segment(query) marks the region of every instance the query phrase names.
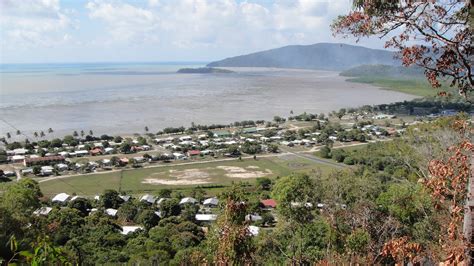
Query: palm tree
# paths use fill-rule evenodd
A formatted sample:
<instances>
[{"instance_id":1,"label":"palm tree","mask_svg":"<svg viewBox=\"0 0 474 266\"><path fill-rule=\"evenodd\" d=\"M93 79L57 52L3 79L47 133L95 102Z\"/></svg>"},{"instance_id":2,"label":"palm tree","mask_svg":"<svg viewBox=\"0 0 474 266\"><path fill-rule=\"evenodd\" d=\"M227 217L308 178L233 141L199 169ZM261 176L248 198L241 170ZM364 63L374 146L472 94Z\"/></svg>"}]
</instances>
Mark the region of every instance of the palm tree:
<instances>
[{"instance_id":1,"label":"palm tree","mask_svg":"<svg viewBox=\"0 0 474 266\"><path fill-rule=\"evenodd\" d=\"M48 131L48 133L53 133L53 129L51 128L49 128Z\"/></svg>"},{"instance_id":2,"label":"palm tree","mask_svg":"<svg viewBox=\"0 0 474 266\"><path fill-rule=\"evenodd\" d=\"M91 130L90 129L89 133L92 137L93 134L93 131Z\"/></svg>"},{"instance_id":3,"label":"palm tree","mask_svg":"<svg viewBox=\"0 0 474 266\"><path fill-rule=\"evenodd\" d=\"M42 130L40 133L40 137L44 137L45 135L45 134Z\"/></svg>"},{"instance_id":4,"label":"palm tree","mask_svg":"<svg viewBox=\"0 0 474 266\"><path fill-rule=\"evenodd\" d=\"M38 138L38 132L34 132L34 137L37 138Z\"/></svg>"},{"instance_id":5,"label":"palm tree","mask_svg":"<svg viewBox=\"0 0 474 266\"><path fill-rule=\"evenodd\" d=\"M18 129L16 132L16 135L20 135L21 133L20 129L19 131Z\"/></svg>"},{"instance_id":6,"label":"palm tree","mask_svg":"<svg viewBox=\"0 0 474 266\"><path fill-rule=\"evenodd\" d=\"M73 134L74 137L78 137L78 132L76 131L74 131Z\"/></svg>"},{"instance_id":7,"label":"palm tree","mask_svg":"<svg viewBox=\"0 0 474 266\"><path fill-rule=\"evenodd\" d=\"M148 126L144 126L146 127L144 128L147 133L149 130Z\"/></svg>"},{"instance_id":8,"label":"palm tree","mask_svg":"<svg viewBox=\"0 0 474 266\"><path fill-rule=\"evenodd\" d=\"M8 132L7 131L6 136L9 140L11 138L11 134Z\"/></svg>"},{"instance_id":9,"label":"palm tree","mask_svg":"<svg viewBox=\"0 0 474 266\"><path fill-rule=\"evenodd\" d=\"M83 137L84 137L85 134L83 130L82 129L80 133L82 138Z\"/></svg>"}]
</instances>

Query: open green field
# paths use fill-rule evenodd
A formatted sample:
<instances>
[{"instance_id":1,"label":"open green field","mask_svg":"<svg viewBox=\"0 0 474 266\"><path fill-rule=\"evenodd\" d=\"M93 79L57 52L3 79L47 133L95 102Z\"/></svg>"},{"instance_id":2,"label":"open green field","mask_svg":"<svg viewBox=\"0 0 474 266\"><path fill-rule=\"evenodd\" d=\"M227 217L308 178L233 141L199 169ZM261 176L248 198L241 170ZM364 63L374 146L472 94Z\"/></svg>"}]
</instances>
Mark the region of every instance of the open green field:
<instances>
[{"instance_id":1,"label":"open green field","mask_svg":"<svg viewBox=\"0 0 474 266\"><path fill-rule=\"evenodd\" d=\"M430 85L426 80L422 79L406 79L386 77L382 77L360 76L362 77L349 78L348 81L353 82L366 83L381 87L388 90L392 90L414 95L425 97L432 96L436 96L438 92L450 90L446 86L442 86L445 88L439 89L433 89Z\"/></svg>"},{"instance_id":2,"label":"open green field","mask_svg":"<svg viewBox=\"0 0 474 266\"><path fill-rule=\"evenodd\" d=\"M220 192L224 186L228 186L233 182L252 182L259 177L266 177L273 178L288 175L294 172L303 172L320 171L324 174L332 170L331 166L321 164L292 155L283 155L285 156L261 158L257 160L247 159L242 161L234 160L230 161L168 166L125 170L100 174L94 174L69 177L51 180L40 183L43 194L50 197L60 192L75 193L79 195L92 196L102 193L106 189L113 189L127 192L134 195L155 192L162 188L170 188L174 190L188 190L193 187L200 186L206 189L208 194L212 195Z\"/></svg>"}]
</instances>

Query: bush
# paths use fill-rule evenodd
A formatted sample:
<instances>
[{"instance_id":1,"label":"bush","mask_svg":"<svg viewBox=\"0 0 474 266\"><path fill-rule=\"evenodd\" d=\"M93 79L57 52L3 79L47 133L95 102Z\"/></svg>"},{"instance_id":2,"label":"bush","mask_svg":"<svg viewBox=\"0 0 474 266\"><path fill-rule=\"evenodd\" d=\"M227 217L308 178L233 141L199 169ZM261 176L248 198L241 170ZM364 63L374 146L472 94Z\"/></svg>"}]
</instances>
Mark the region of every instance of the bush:
<instances>
[{"instance_id":1,"label":"bush","mask_svg":"<svg viewBox=\"0 0 474 266\"><path fill-rule=\"evenodd\" d=\"M346 157L343 162L344 164L349 165L354 165L354 163L355 163L353 158L351 157Z\"/></svg>"},{"instance_id":2,"label":"bush","mask_svg":"<svg viewBox=\"0 0 474 266\"><path fill-rule=\"evenodd\" d=\"M331 150L328 146L325 146L321 148L319 152L319 156L323 158L330 158Z\"/></svg>"}]
</instances>

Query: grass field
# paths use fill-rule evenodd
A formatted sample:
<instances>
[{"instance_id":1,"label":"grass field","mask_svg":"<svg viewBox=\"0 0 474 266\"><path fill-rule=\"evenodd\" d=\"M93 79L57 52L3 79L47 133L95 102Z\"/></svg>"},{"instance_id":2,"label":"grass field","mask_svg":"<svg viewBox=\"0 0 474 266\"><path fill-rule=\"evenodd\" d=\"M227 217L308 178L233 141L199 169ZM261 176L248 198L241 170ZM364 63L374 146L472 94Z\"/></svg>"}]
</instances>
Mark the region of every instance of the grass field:
<instances>
[{"instance_id":1,"label":"grass field","mask_svg":"<svg viewBox=\"0 0 474 266\"><path fill-rule=\"evenodd\" d=\"M378 77L363 76L361 77L351 78L347 81L355 82L372 84L383 88L388 90L392 90L414 95L425 97L430 96L434 96L440 91L444 91L448 90L444 85L442 89L436 89L432 88L426 80L422 79L405 79L385 77L380 78Z\"/></svg>"},{"instance_id":2,"label":"grass field","mask_svg":"<svg viewBox=\"0 0 474 266\"><path fill-rule=\"evenodd\" d=\"M309 172L319 170L324 174L332 170L332 167L291 155L286 155L281 157L261 158L257 160L249 159L241 161L212 162L200 164L168 166L125 170L121 172L113 172L70 177L52 180L40 183L43 194L50 197L60 192L73 193L80 195L91 196L102 193L106 189L113 189L127 192L134 195L155 192L162 188L169 188L181 190L188 190L196 186L200 186L206 189L208 194L212 195L221 191L223 187L235 182L245 181L252 182L259 177L266 177L273 178L288 175L294 172Z\"/></svg>"}]
</instances>

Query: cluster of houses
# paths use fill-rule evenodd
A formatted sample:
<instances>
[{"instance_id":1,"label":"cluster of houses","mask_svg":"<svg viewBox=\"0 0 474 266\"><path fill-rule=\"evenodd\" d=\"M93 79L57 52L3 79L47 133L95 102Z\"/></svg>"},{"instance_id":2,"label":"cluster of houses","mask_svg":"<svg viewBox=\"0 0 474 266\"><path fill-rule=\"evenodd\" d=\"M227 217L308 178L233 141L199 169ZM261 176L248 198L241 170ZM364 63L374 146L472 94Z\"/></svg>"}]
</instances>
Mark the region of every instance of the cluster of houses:
<instances>
[{"instance_id":1,"label":"cluster of houses","mask_svg":"<svg viewBox=\"0 0 474 266\"><path fill-rule=\"evenodd\" d=\"M215 210L219 204L219 200L215 197L207 198L201 202L195 198L189 197L185 197L179 200L179 204L182 208L187 205L199 205L199 211L194 216L196 223L206 226L217 220L218 216ZM37 216L48 216L53 209L52 205L62 207L67 205L67 203L72 202L83 197L75 195L70 195L66 193L60 193L51 198L51 206L43 206L34 211L33 214ZM158 198L149 194L145 194L139 198L139 201L149 204L151 206L156 206L156 211L154 212L158 217L163 218L159 206L163 202L169 199L167 198ZM271 199L261 200L261 211L271 213L277 206L276 200ZM96 208L86 210L91 214L95 212L102 211L107 215L113 217L117 217L119 210L111 208L102 209ZM139 225L124 225L121 233L125 235L144 228ZM246 215L245 219L250 223L259 221L263 219L259 214L254 213ZM260 227L253 225L249 225L249 231L251 235L259 235ZM133 198L128 195L122 195L118 196L123 200L124 203L129 201ZM95 202L100 200L100 196L95 196L94 198Z\"/></svg>"}]
</instances>

